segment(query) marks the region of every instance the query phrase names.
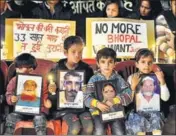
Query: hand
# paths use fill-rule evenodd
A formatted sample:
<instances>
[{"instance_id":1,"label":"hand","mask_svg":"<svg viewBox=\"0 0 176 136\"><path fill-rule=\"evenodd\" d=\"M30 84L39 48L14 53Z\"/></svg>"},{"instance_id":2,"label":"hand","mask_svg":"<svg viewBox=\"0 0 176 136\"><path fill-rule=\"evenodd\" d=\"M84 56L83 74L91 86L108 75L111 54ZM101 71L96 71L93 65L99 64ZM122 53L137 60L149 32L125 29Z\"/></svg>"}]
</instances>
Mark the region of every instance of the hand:
<instances>
[{"instance_id":1,"label":"hand","mask_svg":"<svg viewBox=\"0 0 176 136\"><path fill-rule=\"evenodd\" d=\"M165 83L164 77L164 73L161 71L156 71L155 74L161 85L164 85Z\"/></svg>"},{"instance_id":2,"label":"hand","mask_svg":"<svg viewBox=\"0 0 176 136\"><path fill-rule=\"evenodd\" d=\"M174 35L171 31L171 30L167 28L164 26L160 25L156 25L156 32L157 36L156 41L156 45L158 45L160 51L169 56L175 56L174 43L175 36Z\"/></svg>"},{"instance_id":3,"label":"hand","mask_svg":"<svg viewBox=\"0 0 176 136\"><path fill-rule=\"evenodd\" d=\"M110 109L110 107L105 104L101 102L99 102L97 103L97 107L100 111L104 112L108 112Z\"/></svg>"},{"instance_id":4,"label":"hand","mask_svg":"<svg viewBox=\"0 0 176 136\"><path fill-rule=\"evenodd\" d=\"M49 109L49 107L50 109L52 105L50 100L48 99L46 100L44 100L44 106Z\"/></svg>"},{"instance_id":5,"label":"hand","mask_svg":"<svg viewBox=\"0 0 176 136\"><path fill-rule=\"evenodd\" d=\"M134 92L135 91L137 86L138 85L140 80L141 80L140 75L140 73L134 73L136 74L132 75L131 88Z\"/></svg>"},{"instance_id":6,"label":"hand","mask_svg":"<svg viewBox=\"0 0 176 136\"><path fill-rule=\"evenodd\" d=\"M12 97L11 95L11 101L12 103L16 103L18 101L18 97L13 95Z\"/></svg>"},{"instance_id":7,"label":"hand","mask_svg":"<svg viewBox=\"0 0 176 136\"><path fill-rule=\"evenodd\" d=\"M48 89L48 91L52 94L56 92L56 88L57 88L55 83L51 83L53 84L49 84Z\"/></svg>"},{"instance_id":8,"label":"hand","mask_svg":"<svg viewBox=\"0 0 176 136\"><path fill-rule=\"evenodd\" d=\"M114 105L112 101L107 101L105 102L107 106L108 105L110 107L112 107Z\"/></svg>"}]
</instances>

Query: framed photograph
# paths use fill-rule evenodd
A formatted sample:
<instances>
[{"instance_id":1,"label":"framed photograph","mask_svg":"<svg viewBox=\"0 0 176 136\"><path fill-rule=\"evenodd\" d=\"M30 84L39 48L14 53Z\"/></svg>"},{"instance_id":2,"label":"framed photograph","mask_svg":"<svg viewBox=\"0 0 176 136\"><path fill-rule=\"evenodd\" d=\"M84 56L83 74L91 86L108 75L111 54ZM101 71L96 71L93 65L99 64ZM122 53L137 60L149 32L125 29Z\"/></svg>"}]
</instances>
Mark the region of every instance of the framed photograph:
<instances>
[{"instance_id":1,"label":"framed photograph","mask_svg":"<svg viewBox=\"0 0 176 136\"><path fill-rule=\"evenodd\" d=\"M24 114L31 115L35 115L40 114L41 101L42 93L42 76L36 75L30 75L22 74L18 74L17 77L16 94L18 101L16 103L14 111L17 112Z\"/></svg>"},{"instance_id":2,"label":"framed photograph","mask_svg":"<svg viewBox=\"0 0 176 136\"><path fill-rule=\"evenodd\" d=\"M59 70L57 73L57 78L58 83L57 84L59 88L59 91L57 93L57 107L58 109L63 108L75 108L82 109L83 107L83 92L82 88L84 84L84 82L85 72L83 71L71 70L67 71Z\"/></svg>"},{"instance_id":3,"label":"framed photograph","mask_svg":"<svg viewBox=\"0 0 176 136\"><path fill-rule=\"evenodd\" d=\"M118 99L118 94L121 90L119 84L118 79L113 79L115 80L111 80L99 81L95 82L96 97L99 101L104 103L105 104L110 107L110 111L106 112L102 112L101 114L101 118L103 122L106 122L120 118L123 118L124 116L124 108L121 104L117 104L114 102L117 97Z\"/></svg>"},{"instance_id":4,"label":"framed photograph","mask_svg":"<svg viewBox=\"0 0 176 136\"><path fill-rule=\"evenodd\" d=\"M137 87L135 96L136 106L136 111L160 111L160 87L159 82L155 74L150 74L146 75L145 73L145 75L141 75L141 79Z\"/></svg>"}]
</instances>

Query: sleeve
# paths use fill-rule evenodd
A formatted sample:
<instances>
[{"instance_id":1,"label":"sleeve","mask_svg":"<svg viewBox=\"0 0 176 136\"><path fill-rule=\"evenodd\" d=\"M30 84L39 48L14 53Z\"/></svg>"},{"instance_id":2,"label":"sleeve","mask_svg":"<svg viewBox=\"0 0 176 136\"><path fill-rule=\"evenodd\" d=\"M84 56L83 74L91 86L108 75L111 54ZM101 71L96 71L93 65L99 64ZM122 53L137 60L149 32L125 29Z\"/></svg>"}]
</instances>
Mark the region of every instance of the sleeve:
<instances>
[{"instance_id":1,"label":"sleeve","mask_svg":"<svg viewBox=\"0 0 176 136\"><path fill-rule=\"evenodd\" d=\"M164 101L168 101L168 100L170 97L170 93L168 88L166 84L162 85L160 85L161 91L161 99Z\"/></svg>"},{"instance_id":2,"label":"sleeve","mask_svg":"<svg viewBox=\"0 0 176 136\"><path fill-rule=\"evenodd\" d=\"M32 8L31 14L32 12L32 18L39 18L37 19L42 18L42 12L40 8L41 5L38 5L38 6L33 9Z\"/></svg>"},{"instance_id":3,"label":"sleeve","mask_svg":"<svg viewBox=\"0 0 176 136\"><path fill-rule=\"evenodd\" d=\"M63 12L65 15L65 19L63 20L73 20L72 16L73 16L71 8L68 6L64 7L63 8Z\"/></svg>"},{"instance_id":4,"label":"sleeve","mask_svg":"<svg viewBox=\"0 0 176 136\"><path fill-rule=\"evenodd\" d=\"M131 93L132 99L133 100L134 99L135 91L133 91L131 86L132 84L132 78L133 74L129 76L127 80L128 84L129 83L131 89L132 95Z\"/></svg>"},{"instance_id":5,"label":"sleeve","mask_svg":"<svg viewBox=\"0 0 176 136\"><path fill-rule=\"evenodd\" d=\"M86 84L87 84L89 80L93 75L94 74L93 69L89 66L87 69L86 74L86 78L85 76L86 80Z\"/></svg>"},{"instance_id":6,"label":"sleeve","mask_svg":"<svg viewBox=\"0 0 176 136\"><path fill-rule=\"evenodd\" d=\"M37 8L35 8L31 11L32 13L32 18L39 18L39 15L37 13Z\"/></svg>"},{"instance_id":7,"label":"sleeve","mask_svg":"<svg viewBox=\"0 0 176 136\"><path fill-rule=\"evenodd\" d=\"M44 101L48 99L48 94L47 81L45 77L43 80L42 96L42 101L41 105L43 105L41 107L47 110L48 113L48 109L44 106Z\"/></svg>"},{"instance_id":8,"label":"sleeve","mask_svg":"<svg viewBox=\"0 0 176 136\"><path fill-rule=\"evenodd\" d=\"M48 99L51 101L52 105L52 109L56 109L57 107L57 102L56 104L57 100L57 94L56 96L57 92L55 95L52 95L52 94L48 92Z\"/></svg>"},{"instance_id":9,"label":"sleeve","mask_svg":"<svg viewBox=\"0 0 176 136\"><path fill-rule=\"evenodd\" d=\"M122 105L125 106L129 105L132 101L132 92L128 83L125 81L124 80L120 75L118 75L119 77L118 76L119 80L119 84L121 88L121 92L120 93L117 97L119 98Z\"/></svg>"},{"instance_id":10,"label":"sleeve","mask_svg":"<svg viewBox=\"0 0 176 136\"><path fill-rule=\"evenodd\" d=\"M5 91L4 82L3 74L0 68L0 78L1 76L0 81L0 86L1 90L0 91L0 95L4 95Z\"/></svg>"},{"instance_id":11,"label":"sleeve","mask_svg":"<svg viewBox=\"0 0 176 136\"><path fill-rule=\"evenodd\" d=\"M127 80L127 81L131 86L132 80L132 75L130 75Z\"/></svg>"},{"instance_id":12,"label":"sleeve","mask_svg":"<svg viewBox=\"0 0 176 136\"><path fill-rule=\"evenodd\" d=\"M94 77L92 77L89 81L87 85L86 91L84 93L84 102L85 106L89 108L94 107L98 106L97 105L98 100L96 99L95 98L95 88L94 84L95 80L94 82Z\"/></svg>"},{"instance_id":13,"label":"sleeve","mask_svg":"<svg viewBox=\"0 0 176 136\"><path fill-rule=\"evenodd\" d=\"M170 56L171 56L175 55L173 47L174 47L174 37L175 37L174 35L169 28L168 23L163 15L159 15L156 19L156 45L158 46L160 51ZM168 38L167 34L168 36L169 34L169 40Z\"/></svg>"},{"instance_id":14,"label":"sleeve","mask_svg":"<svg viewBox=\"0 0 176 136\"><path fill-rule=\"evenodd\" d=\"M14 94L15 95L16 81L16 77L11 80L10 81L8 85L7 84L6 95L6 100L9 105L13 105L14 103L11 102L11 98Z\"/></svg>"}]
</instances>

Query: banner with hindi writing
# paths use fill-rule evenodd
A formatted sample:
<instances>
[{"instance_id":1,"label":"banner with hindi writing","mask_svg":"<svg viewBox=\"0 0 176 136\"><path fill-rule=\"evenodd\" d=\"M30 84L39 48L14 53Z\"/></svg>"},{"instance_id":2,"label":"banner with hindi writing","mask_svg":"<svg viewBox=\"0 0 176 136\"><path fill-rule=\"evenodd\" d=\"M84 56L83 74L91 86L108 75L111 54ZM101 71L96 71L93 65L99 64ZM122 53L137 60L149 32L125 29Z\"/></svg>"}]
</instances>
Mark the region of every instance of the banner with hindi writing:
<instances>
[{"instance_id":1,"label":"banner with hindi writing","mask_svg":"<svg viewBox=\"0 0 176 136\"><path fill-rule=\"evenodd\" d=\"M111 48L115 50L118 58L130 58L134 57L135 53L141 48L147 48L151 49L155 47L154 23L154 21L150 20L146 21L142 20L127 19L121 18L87 18L86 21L86 35L87 53L87 57L92 58L94 58L99 50L105 47L107 47Z\"/></svg>"},{"instance_id":2,"label":"banner with hindi writing","mask_svg":"<svg viewBox=\"0 0 176 136\"><path fill-rule=\"evenodd\" d=\"M75 21L55 20L34 19L7 19L5 24L8 24L6 28L6 33L5 42L8 50L7 59L12 59L22 53L30 53L36 57L37 58L42 58L46 59L57 60L65 57L63 52L63 45L65 38L66 38L71 35L75 35L75 29L76 25Z\"/></svg>"}]
</instances>

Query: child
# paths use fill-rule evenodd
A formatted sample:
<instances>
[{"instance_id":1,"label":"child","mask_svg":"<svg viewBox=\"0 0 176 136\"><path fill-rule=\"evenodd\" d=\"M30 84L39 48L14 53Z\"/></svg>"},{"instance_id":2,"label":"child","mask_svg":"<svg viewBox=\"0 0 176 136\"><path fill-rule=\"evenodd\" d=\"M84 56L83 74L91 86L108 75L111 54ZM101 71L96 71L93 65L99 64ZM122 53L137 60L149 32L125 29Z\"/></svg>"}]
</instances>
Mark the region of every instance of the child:
<instances>
[{"instance_id":1,"label":"child","mask_svg":"<svg viewBox=\"0 0 176 136\"><path fill-rule=\"evenodd\" d=\"M15 127L16 123L26 118L33 118L34 127L36 131L37 135L46 135L46 119L45 114L49 113L48 112L48 108L52 107L51 106L51 104L50 100L47 99L47 88L46 84L43 84L42 99L42 105L41 110L42 114L34 116L35 117L31 116L24 115L17 113L13 112L7 115L6 122L5 127L6 125L5 134L6 135L12 135L14 132ZM16 70L17 73L21 73L28 74L32 73L33 70L37 67L37 63L35 57L27 53L23 53L15 58L14 62ZM11 105L16 105L14 104L18 101L18 97L15 95L16 83L16 77L13 77L7 86L6 99L8 104Z\"/></svg>"},{"instance_id":2,"label":"child","mask_svg":"<svg viewBox=\"0 0 176 136\"><path fill-rule=\"evenodd\" d=\"M56 112L56 103L57 99L56 95L52 95L52 93L56 91L56 84L55 84L57 81L55 75L57 74L57 70L84 70L85 72L85 84L88 82L89 78L93 75L93 71L91 67L87 64L82 61L81 62L83 49L84 47L84 43L81 37L77 36L69 36L71 37L66 38L64 42L64 53L67 58L65 59L61 59L51 73L54 78L55 83L53 84L49 84L49 95L53 105L55 105L51 108L54 110L53 114L55 117L53 118L58 118L61 116L62 116L62 120L66 122L68 126L68 135L73 135L80 134L80 130L81 126L81 124L83 128L81 134L89 135L92 134L93 128L93 124L92 122L90 113L82 110L74 109L65 109L57 110Z\"/></svg>"},{"instance_id":3,"label":"child","mask_svg":"<svg viewBox=\"0 0 176 136\"><path fill-rule=\"evenodd\" d=\"M156 111L147 112L145 111L146 112L131 113L127 122L126 123L126 128L129 134L133 135L140 134L138 135L144 134L145 136L145 132L153 132L153 134L161 135L162 125L163 124L159 122L163 122L161 118L162 118L161 113ZM135 56L136 66L139 70L139 72L132 74L134 75L129 76L128 81L131 85L131 88L133 92L133 97L136 90L136 88L140 80L140 74L148 74L152 73L152 67L154 58L154 54L148 49L144 49L146 48L138 50ZM167 101L169 99L170 95L169 91L167 87L164 79L164 75L162 71L158 70L155 74L160 83L161 92L160 93L161 96L160 96L163 101ZM132 119L138 119L138 122L134 123L136 121ZM144 120L146 123L148 124L144 124ZM141 122L142 124L138 123ZM134 128L136 129L131 129Z\"/></svg>"},{"instance_id":4,"label":"child","mask_svg":"<svg viewBox=\"0 0 176 136\"><path fill-rule=\"evenodd\" d=\"M108 112L110 109L110 107L108 103L112 103L110 100L106 101L106 104L97 100L95 97L95 82L98 81L105 80L109 80L118 79L119 85L121 90L119 91L120 93L116 95L116 96L113 100L116 104L120 104L124 106L127 106L132 101L131 96L131 91L128 85L123 79L117 72L113 70L115 66L116 57L116 53L113 49L109 48L104 48L100 50L99 50L96 57L97 61L97 64L100 70L90 79L87 85L86 93L84 97L84 101L85 105L89 108L93 118L95 127L94 134L97 135L105 135L105 124L102 123L100 119L99 112L97 109L101 111L102 112ZM110 122L109 123L111 127L113 136L114 135L124 135L125 133L125 127L124 120L122 119L117 119L117 120Z\"/></svg>"}]
</instances>

